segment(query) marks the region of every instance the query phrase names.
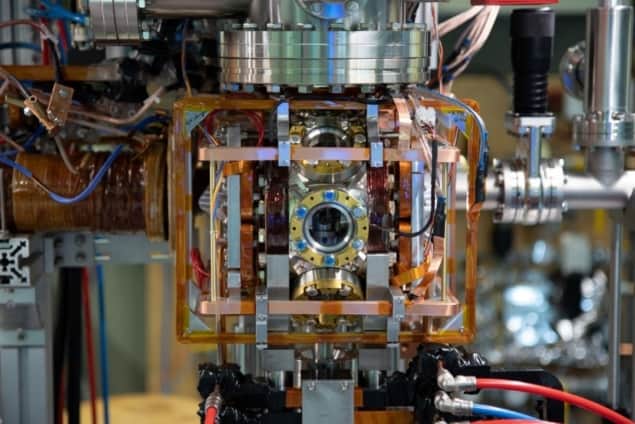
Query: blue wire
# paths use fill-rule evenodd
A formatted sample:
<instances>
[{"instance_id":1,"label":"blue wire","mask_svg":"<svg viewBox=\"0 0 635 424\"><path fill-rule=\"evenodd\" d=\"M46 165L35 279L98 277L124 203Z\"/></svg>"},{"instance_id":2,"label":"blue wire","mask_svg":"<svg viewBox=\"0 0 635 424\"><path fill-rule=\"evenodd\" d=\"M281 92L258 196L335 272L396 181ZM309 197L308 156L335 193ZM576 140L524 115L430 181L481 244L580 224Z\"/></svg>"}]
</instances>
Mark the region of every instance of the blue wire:
<instances>
[{"instance_id":1,"label":"blue wire","mask_svg":"<svg viewBox=\"0 0 635 424\"><path fill-rule=\"evenodd\" d=\"M102 393L103 404L104 424L109 424L109 379L108 356L107 342L106 321L104 286L103 266L99 263L96 267L98 298L98 307L100 350L101 389Z\"/></svg>"},{"instance_id":2,"label":"blue wire","mask_svg":"<svg viewBox=\"0 0 635 424\"><path fill-rule=\"evenodd\" d=\"M518 412L498 407L482 404L474 403L472 411L473 415L490 417L506 419L519 419L537 421L541 421L535 417Z\"/></svg>"},{"instance_id":3,"label":"blue wire","mask_svg":"<svg viewBox=\"0 0 635 424\"><path fill-rule=\"evenodd\" d=\"M43 9L31 8L26 8L25 12L32 17L48 19L53 20L57 19L66 21L70 21L82 25L87 25L88 21L88 17L85 15L73 12L57 4L52 3L47 0L41 0L40 4L45 7Z\"/></svg>"},{"instance_id":4,"label":"blue wire","mask_svg":"<svg viewBox=\"0 0 635 424\"><path fill-rule=\"evenodd\" d=\"M39 125L36 129L27 139L23 145L26 151L27 150L43 135L45 131L45 127L43 125Z\"/></svg>"},{"instance_id":5,"label":"blue wire","mask_svg":"<svg viewBox=\"0 0 635 424\"><path fill-rule=\"evenodd\" d=\"M72 204L86 199L95 189L99 184L106 173L121 152L124 146L122 145L118 145L109 156L90 182L82 192L72 197L65 197L53 192L48 192L49 196L55 201L62 204Z\"/></svg>"},{"instance_id":6,"label":"blue wire","mask_svg":"<svg viewBox=\"0 0 635 424\"><path fill-rule=\"evenodd\" d=\"M47 192L50 198L59 203L69 205L86 199L94 191L101 181L108 170L121 152L124 146L119 144L113 151L83 191L72 197L66 197L50 191ZM33 178L32 172L28 169L5 156L6 155L0 155L0 162L18 171L29 178Z\"/></svg>"},{"instance_id":7,"label":"blue wire","mask_svg":"<svg viewBox=\"0 0 635 424\"><path fill-rule=\"evenodd\" d=\"M3 43L0 43L0 50L9 49L27 49L32 50L36 52L41 52L40 46L37 45L32 43L24 42L7 42Z\"/></svg>"}]
</instances>

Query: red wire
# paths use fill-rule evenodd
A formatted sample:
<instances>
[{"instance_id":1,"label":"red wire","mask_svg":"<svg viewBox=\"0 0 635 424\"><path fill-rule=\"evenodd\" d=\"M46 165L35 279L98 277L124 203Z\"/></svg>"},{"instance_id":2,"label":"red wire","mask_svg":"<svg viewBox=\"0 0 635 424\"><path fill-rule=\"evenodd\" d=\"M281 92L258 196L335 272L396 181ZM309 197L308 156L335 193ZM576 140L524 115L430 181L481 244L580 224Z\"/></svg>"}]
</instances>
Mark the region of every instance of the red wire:
<instances>
[{"instance_id":1,"label":"red wire","mask_svg":"<svg viewBox=\"0 0 635 424\"><path fill-rule=\"evenodd\" d=\"M254 126L258 133L258 137L257 146L260 147L264 145L265 129L264 122L262 118L258 113L251 111L239 111L246 115L249 119L252 125ZM211 132L213 131L213 125L215 116L224 110L214 110L206 117L205 121L205 125L208 131Z\"/></svg>"},{"instance_id":2,"label":"red wire","mask_svg":"<svg viewBox=\"0 0 635 424\"><path fill-rule=\"evenodd\" d=\"M204 424L215 424L217 413L217 409L214 407L210 407L206 410L205 415L205 419Z\"/></svg>"},{"instance_id":3,"label":"red wire","mask_svg":"<svg viewBox=\"0 0 635 424\"><path fill-rule=\"evenodd\" d=\"M66 28L62 20L57 20L56 22L56 26L57 26L60 38L61 45L63 50L67 52L69 48L68 41L68 35L66 31Z\"/></svg>"},{"instance_id":4,"label":"red wire","mask_svg":"<svg viewBox=\"0 0 635 424\"><path fill-rule=\"evenodd\" d=\"M631 420L610 409L588 399L562 391L538 385L523 382L500 379L477 379L477 388L482 389L495 389L515 391L533 394L552 399L558 400L576 406L594 413L616 424L634 424Z\"/></svg>"},{"instance_id":5,"label":"red wire","mask_svg":"<svg viewBox=\"0 0 635 424\"><path fill-rule=\"evenodd\" d=\"M486 420L472 421L471 424L538 424L549 423L546 421L540 421L524 419L499 419L497 420Z\"/></svg>"},{"instance_id":6,"label":"red wire","mask_svg":"<svg viewBox=\"0 0 635 424\"><path fill-rule=\"evenodd\" d=\"M87 364L90 395L91 407L91 419L93 424L97 424L96 388L95 365L95 358L93 345L91 312L90 297L90 286L89 288L90 277L87 269L85 267L82 271L82 300L84 315L85 337L87 356Z\"/></svg>"}]
</instances>

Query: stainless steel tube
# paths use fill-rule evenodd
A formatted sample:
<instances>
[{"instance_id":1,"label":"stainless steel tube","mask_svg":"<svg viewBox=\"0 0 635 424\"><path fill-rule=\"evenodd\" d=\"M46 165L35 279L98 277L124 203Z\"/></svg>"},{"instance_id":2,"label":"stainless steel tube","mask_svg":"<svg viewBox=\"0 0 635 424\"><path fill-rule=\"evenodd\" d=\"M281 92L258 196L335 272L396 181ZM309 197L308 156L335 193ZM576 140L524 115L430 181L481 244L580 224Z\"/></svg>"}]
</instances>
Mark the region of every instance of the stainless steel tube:
<instances>
[{"instance_id":1,"label":"stainless steel tube","mask_svg":"<svg viewBox=\"0 0 635 424\"><path fill-rule=\"evenodd\" d=\"M590 176L567 175L566 184L562 187L565 202L568 210L593 210L598 209L613 210L625 208L630 197L635 187L635 171L626 171L614 184L605 185L595 178ZM486 182L486 198L483 206L483 210L493 210L497 208L502 197L500 189L496 184L495 176L489 175ZM457 209L462 210L466 209L467 183L467 175L460 172L457 176Z\"/></svg>"},{"instance_id":2,"label":"stainless steel tube","mask_svg":"<svg viewBox=\"0 0 635 424\"><path fill-rule=\"evenodd\" d=\"M221 16L248 12L252 0L180 0L176 1L172 0L146 0L146 5L143 10L146 14L159 17L202 17Z\"/></svg>"},{"instance_id":3,"label":"stainless steel tube","mask_svg":"<svg viewBox=\"0 0 635 424\"><path fill-rule=\"evenodd\" d=\"M629 98L630 94L630 77L633 25L633 9L626 1L612 0L600 1L600 7L589 9L587 13L586 38L585 81L585 112L625 112L630 110Z\"/></svg>"},{"instance_id":4,"label":"stainless steel tube","mask_svg":"<svg viewBox=\"0 0 635 424\"><path fill-rule=\"evenodd\" d=\"M610 293L609 324L609 361L608 384L608 401L612 408L617 409L619 406L620 364L621 322L621 269L622 243L623 223L615 221L613 227L612 242L610 276L610 284L609 289Z\"/></svg>"}]
</instances>

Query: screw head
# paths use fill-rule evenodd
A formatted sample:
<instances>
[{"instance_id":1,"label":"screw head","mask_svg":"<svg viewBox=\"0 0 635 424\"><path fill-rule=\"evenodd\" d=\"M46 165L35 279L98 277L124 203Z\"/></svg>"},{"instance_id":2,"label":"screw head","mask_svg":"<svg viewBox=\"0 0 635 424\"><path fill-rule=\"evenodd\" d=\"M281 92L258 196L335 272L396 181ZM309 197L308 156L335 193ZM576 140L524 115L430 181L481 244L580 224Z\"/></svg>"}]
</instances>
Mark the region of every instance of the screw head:
<instances>
[{"instance_id":1,"label":"screw head","mask_svg":"<svg viewBox=\"0 0 635 424\"><path fill-rule=\"evenodd\" d=\"M345 6L347 11L352 12L359 10L359 4L355 1L348 1Z\"/></svg>"},{"instance_id":2,"label":"screw head","mask_svg":"<svg viewBox=\"0 0 635 424\"><path fill-rule=\"evenodd\" d=\"M336 259L334 255L329 255L324 257L323 262L325 266L329 266L330 267L335 266L336 262Z\"/></svg>"},{"instance_id":3,"label":"screw head","mask_svg":"<svg viewBox=\"0 0 635 424\"><path fill-rule=\"evenodd\" d=\"M305 251L308 247L307 242L304 240L297 240L295 243L295 249L301 252Z\"/></svg>"},{"instance_id":4,"label":"screw head","mask_svg":"<svg viewBox=\"0 0 635 424\"><path fill-rule=\"evenodd\" d=\"M341 390L342 391L344 392L348 390L349 385L348 382L342 382L340 386Z\"/></svg>"},{"instance_id":5,"label":"screw head","mask_svg":"<svg viewBox=\"0 0 635 424\"><path fill-rule=\"evenodd\" d=\"M323 199L328 202L332 202L336 200L337 196L336 192L332 190L326 190L323 195Z\"/></svg>"},{"instance_id":6,"label":"screw head","mask_svg":"<svg viewBox=\"0 0 635 424\"><path fill-rule=\"evenodd\" d=\"M298 206L300 207L296 208L295 214L298 219L303 219L306 217L307 213L308 212L306 207L302 206Z\"/></svg>"},{"instance_id":7,"label":"screw head","mask_svg":"<svg viewBox=\"0 0 635 424\"><path fill-rule=\"evenodd\" d=\"M314 297L318 295L319 293L319 292L315 286L307 286L306 288L305 286L304 293L309 297Z\"/></svg>"},{"instance_id":8,"label":"screw head","mask_svg":"<svg viewBox=\"0 0 635 424\"><path fill-rule=\"evenodd\" d=\"M364 241L359 239L357 239L352 242L352 246L354 249L359 251L359 250L363 249L364 245Z\"/></svg>"},{"instance_id":9,"label":"screw head","mask_svg":"<svg viewBox=\"0 0 635 424\"><path fill-rule=\"evenodd\" d=\"M308 382L307 385L307 389L310 391L315 391L316 387L316 383L314 382Z\"/></svg>"},{"instance_id":10,"label":"screw head","mask_svg":"<svg viewBox=\"0 0 635 424\"><path fill-rule=\"evenodd\" d=\"M365 215L366 217L366 212L364 208L357 206L359 207L355 207L352 212L354 218L359 219L364 217Z\"/></svg>"}]
</instances>

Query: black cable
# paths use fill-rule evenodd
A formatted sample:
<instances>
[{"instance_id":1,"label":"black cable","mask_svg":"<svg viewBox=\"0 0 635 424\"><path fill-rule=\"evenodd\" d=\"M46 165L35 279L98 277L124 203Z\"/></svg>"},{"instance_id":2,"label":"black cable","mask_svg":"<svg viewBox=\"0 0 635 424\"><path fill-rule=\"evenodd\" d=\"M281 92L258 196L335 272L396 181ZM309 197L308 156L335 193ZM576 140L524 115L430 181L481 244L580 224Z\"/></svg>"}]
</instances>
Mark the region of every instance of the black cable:
<instances>
[{"instance_id":1,"label":"black cable","mask_svg":"<svg viewBox=\"0 0 635 424\"><path fill-rule=\"evenodd\" d=\"M55 78L55 82L59 83L63 83L63 72L60 59L56 51L55 44L49 39L46 40L49 49L53 58L54 72Z\"/></svg>"},{"instance_id":2,"label":"black cable","mask_svg":"<svg viewBox=\"0 0 635 424\"><path fill-rule=\"evenodd\" d=\"M370 225L379 229L384 232L395 233L398 237L411 238L415 238L424 234L431 226L434 220L435 213L437 172L438 160L438 141L433 139L432 144L431 186L431 209L426 223L422 228L415 232L403 232L395 231L395 229L383 227L375 224Z\"/></svg>"}]
</instances>

